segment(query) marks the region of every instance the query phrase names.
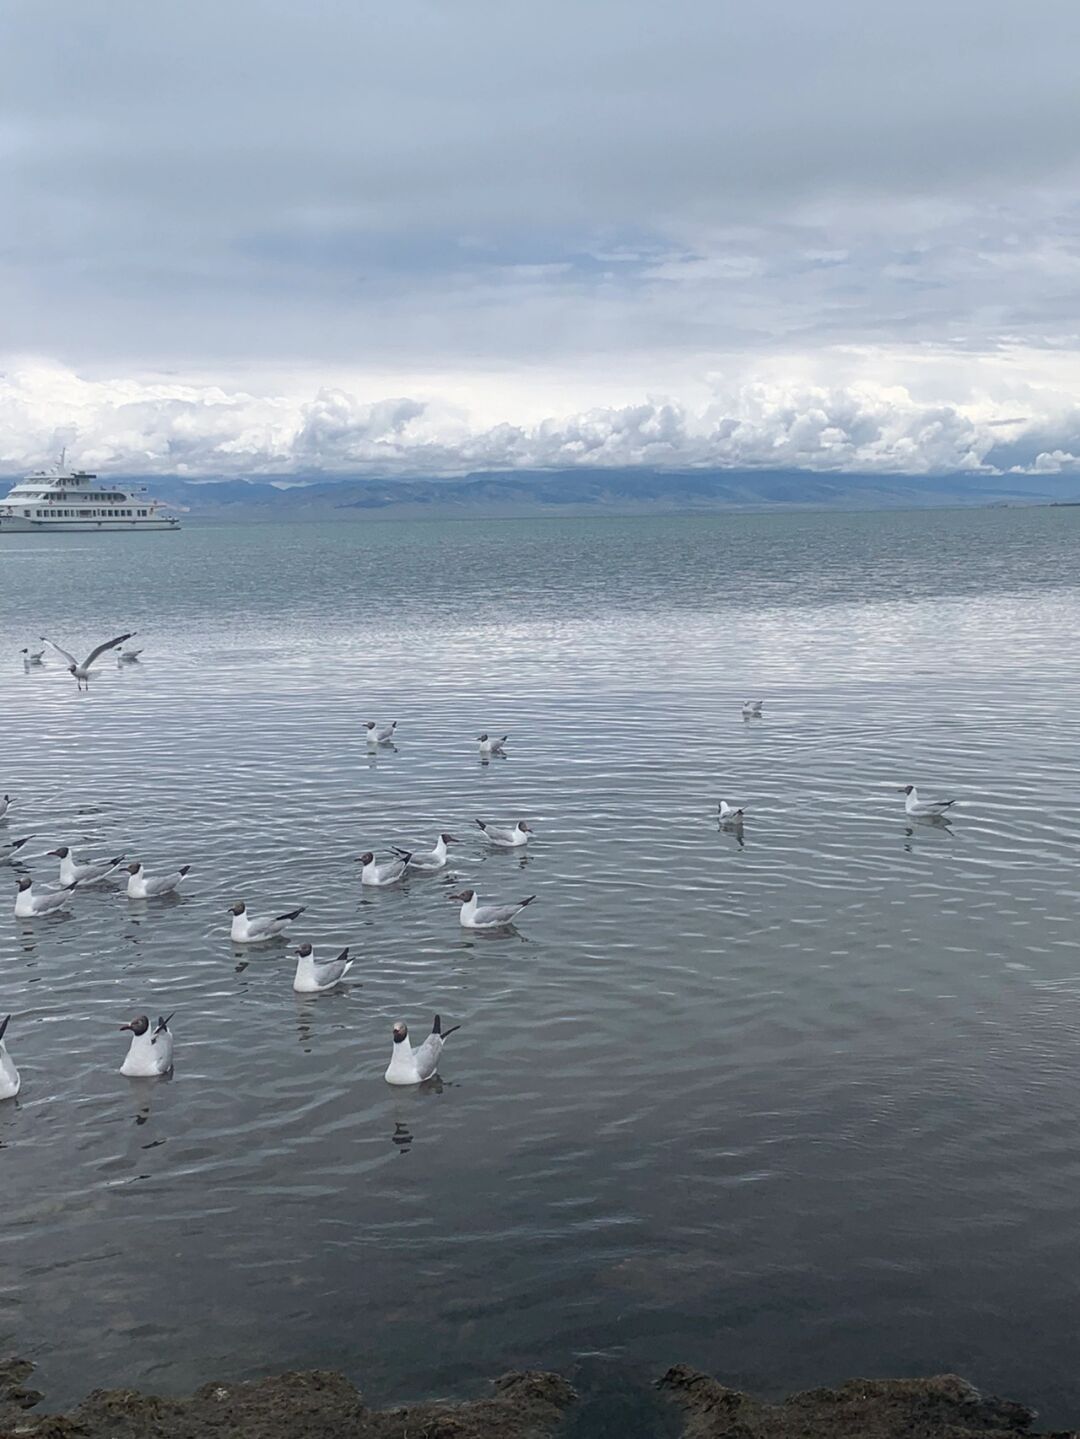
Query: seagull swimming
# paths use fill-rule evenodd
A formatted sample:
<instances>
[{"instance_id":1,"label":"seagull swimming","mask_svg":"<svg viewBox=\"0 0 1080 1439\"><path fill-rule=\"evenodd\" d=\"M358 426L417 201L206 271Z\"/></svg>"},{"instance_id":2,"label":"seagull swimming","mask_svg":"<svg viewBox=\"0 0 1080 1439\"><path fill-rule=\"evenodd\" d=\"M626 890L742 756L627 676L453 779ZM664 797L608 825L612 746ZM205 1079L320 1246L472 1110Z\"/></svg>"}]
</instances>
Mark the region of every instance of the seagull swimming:
<instances>
[{"instance_id":1,"label":"seagull swimming","mask_svg":"<svg viewBox=\"0 0 1080 1439\"><path fill-rule=\"evenodd\" d=\"M30 835L0 846L0 864L11 863L20 850L34 837Z\"/></svg>"},{"instance_id":2,"label":"seagull swimming","mask_svg":"<svg viewBox=\"0 0 1080 1439\"><path fill-rule=\"evenodd\" d=\"M9 794L5 794L0 797L0 818L3 818L7 813L11 804L11 798Z\"/></svg>"},{"instance_id":3,"label":"seagull swimming","mask_svg":"<svg viewBox=\"0 0 1080 1439\"><path fill-rule=\"evenodd\" d=\"M477 893L471 888L450 896L450 899L461 902L460 923L463 927L473 929L494 929L508 927L517 915L537 897L532 895L515 904L500 906L480 906Z\"/></svg>"},{"instance_id":4,"label":"seagull swimming","mask_svg":"<svg viewBox=\"0 0 1080 1439\"><path fill-rule=\"evenodd\" d=\"M362 866L361 883L368 886L379 887L386 887L397 883L403 879L412 856L408 851L398 851L394 859L378 864L372 852L367 852L358 858Z\"/></svg>"},{"instance_id":5,"label":"seagull swimming","mask_svg":"<svg viewBox=\"0 0 1080 1439\"><path fill-rule=\"evenodd\" d=\"M34 651L24 646L20 651L23 657L24 667L37 666L43 665L44 649Z\"/></svg>"},{"instance_id":6,"label":"seagull swimming","mask_svg":"<svg viewBox=\"0 0 1080 1439\"><path fill-rule=\"evenodd\" d=\"M744 808L736 808L728 804L725 800L721 799L718 806L719 818L722 823L741 824L743 820L745 812Z\"/></svg>"},{"instance_id":7,"label":"seagull swimming","mask_svg":"<svg viewBox=\"0 0 1080 1439\"><path fill-rule=\"evenodd\" d=\"M526 822L520 820L513 827L492 825L478 819L474 821L490 842L500 847L512 848L525 846L534 832Z\"/></svg>"},{"instance_id":8,"label":"seagull swimming","mask_svg":"<svg viewBox=\"0 0 1080 1439\"><path fill-rule=\"evenodd\" d=\"M905 811L909 816L920 817L942 816L957 800L920 800L915 785L908 784L897 791L905 794Z\"/></svg>"},{"instance_id":9,"label":"seagull swimming","mask_svg":"<svg viewBox=\"0 0 1080 1439\"><path fill-rule=\"evenodd\" d=\"M130 1022L119 1027L123 1031L129 1031L132 1036L127 1054L121 1066L120 1073L128 1077L152 1077L167 1074L173 1068L173 1036L167 1026L172 1017L171 1013L168 1017L160 1017L151 1031L149 1018L145 1015L140 1015Z\"/></svg>"},{"instance_id":10,"label":"seagull swimming","mask_svg":"<svg viewBox=\"0 0 1080 1439\"><path fill-rule=\"evenodd\" d=\"M432 849L428 851L414 851L410 852L395 846L391 846L393 853L405 861L408 868L421 873L434 873L446 866L447 860L447 844L460 842L450 833L441 833Z\"/></svg>"},{"instance_id":11,"label":"seagull swimming","mask_svg":"<svg viewBox=\"0 0 1080 1439\"><path fill-rule=\"evenodd\" d=\"M297 965L293 983L293 990L298 993L316 993L331 989L352 969L354 961L348 959L349 947L344 948L335 960L315 960L312 944L304 943L297 950Z\"/></svg>"},{"instance_id":12,"label":"seagull swimming","mask_svg":"<svg viewBox=\"0 0 1080 1439\"><path fill-rule=\"evenodd\" d=\"M50 645L68 661L68 670L76 679L78 688L82 688L84 684L88 690L90 668L94 661L102 654L120 645L125 641L133 637L136 632L128 632L96 646L81 664L76 660L75 656L44 636L39 637L46 643Z\"/></svg>"},{"instance_id":13,"label":"seagull swimming","mask_svg":"<svg viewBox=\"0 0 1080 1439\"><path fill-rule=\"evenodd\" d=\"M307 906L301 906L292 911L273 917L249 918L244 901L239 901L228 909L232 916L230 937L233 943L259 943L279 937L287 929L289 924L303 913Z\"/></svg>"},{"instance_id":14,"label":"seagull swimming","mask_svg":"<svg viewBox=\"0 0 1080 1439\"><path fill-rule=\"evenodd\" d=\"M503 747L509 736L505 734L500 737L490 736L485 732L477 736L480 748L480 755L485 756L504 753Z\"/></svg>"},{"instance_id":15,"label":"seagull swimming","mask_svg":"<svg viewBox=\"0 0 1080 1439\"><path fill-rule=\"evenodd\" d=\"M121 650L117 657L117 665L137 662L139 657L144 651L144 647L137 647L127 646L125 649Z\"/></svg>"},{"instance_id":16,"label":"seagull swimming","mask_svg":"<svg viewBox=\"0 0 1080 1439\"><path fill-rule=\"evenodd\" d=\"M441 1028L441 1017L436 1013L433 1022L432 1032L419 1048L414 1049L408 1039L407 1025L400 1021L393 1026L393 1049L390 1063L385 1073L385 1080L392 1085L403 1086L419 1084L433 1077L437 1073L439 1060L446 1039L461 1026L453 1026L444 1033Z\"/></svg>"},{"instance_id":17,"label":"seagull swimming","mask_svg":"<svg viewBox=\"0 0 1080 1439\"><path fill-rule=\"evenodd\" d=\"M368 721L365 726L367 733L367 741L369 745L374 746L389 743L393 740L398 721L392 722L389 726L379 727L374 721Z\"/></svg>"},{"instance_id":18,"label":"seagull swimming","mask_svg":"<svg viewBox=\"0 0 1080 1439\"><path fill-rule=\"evenodd\" d=\"M744 717L762 717L763 707L763 700L760 699L756 700L745 700L742 707L742 713Z\"/></svg>"},{"instance_id":19,"label":"seagull swimming","mask_svg":"<svg viewBox=\"0 0 1080 1439\"><path fill-rule=\"evenodd\" d=\"M126 892L128 899L141 899L156 898L175 892L181 882L190 871L191 865L184 865L179 870L166 875L154 878L147 875L142 862L135 861L127 866L128 878Z\"/></svg>"},{"instance_id":20,"label":"seagull swimming","mask_svg":"<svg viewBox=\"0 0 1080 1439\"><path fill-rule=\"evenodd\" d=\"M111 859L85 863L77 863L69 846L61 846L47 854L60 858L59 878L62 886L70 886L78 882L84 888L98 883L115 873L125 858L122 854Z\"/></svg>"},{"instance_id":21,"label":"seagull swimming","mask_svg":"<svg viewBox=\"0 0 1080 1439\"><path fill-rule=\"evenodd\" d=\"M18 890L15 901L14 914L16 918L32 918L55 912L65 906L75 885L71 885L59 892L49 892L35 896L32 889L32 881L30 877L25 877L18 880Z\"/></svg>"},{"instance_id":22,"label":"seagull swimming","mask_svg":"<svg viewBox=\"0 0 1080 1439\"><path fill-rule=\"evenodd\" d=\"M15 1098L18 1094L21 1086L21 1081L19 1073L7 1050L4 1040L4 1036L11 1017L10 1013L0 1023L0 1100Z\"/></svg>"}]
</instances>

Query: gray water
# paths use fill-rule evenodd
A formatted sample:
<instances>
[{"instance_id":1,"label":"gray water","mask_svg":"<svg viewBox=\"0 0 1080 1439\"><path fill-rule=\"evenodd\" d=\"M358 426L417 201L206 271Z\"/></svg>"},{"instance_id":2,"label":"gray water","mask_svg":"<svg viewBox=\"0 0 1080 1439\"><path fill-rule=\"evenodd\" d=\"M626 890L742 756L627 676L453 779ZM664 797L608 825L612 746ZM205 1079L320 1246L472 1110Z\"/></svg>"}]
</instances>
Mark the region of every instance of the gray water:
<instances>
[{"instance_id":1,"label":"gray water","mask_svg":"<svg viewBox=\"0 0 1080 1439\"><path fill-rule=\"evenodd\" d=\"M34 1357L51 1402L63 1403L95 1385L144 1385L169 1393L288 1367L341 1367L377 1402L476 1392L481 1380L512 1366L556 1366L600 1394L680 1359L770 1395L855 1374L959 1373L1040 1406L1047 1424L1075 1420L1080 1404L1074 1344L1080 1271L1078 839L1080 832L1078 509L892 514L197 528L172 535L4 536L0 548L0 788L18 795L5 831L102 855L123 850L158 870L193 864L182 898L141 906L108 889L75 896L70 915L27 923L0 912L0 1007L25 1084L19 1102L0 1105L0 1350ZM235 951L224 910L242 896L256 914L308 905L292 937L355 950L352 982L315 1000L294 997L286 946ZM58 664L24 675L15 650L44 631L77 649L133 625L148 648L130 669L106 660L85 696ZM361 894L355 855L390 843L431 842L442 827L462 837L446 875ZM462 1029L447 1044L440 1084L418 1093L383 1083L395 1018L423 1033L435 1010ZM122 1021L175 1009L176 1077L156 1084L122 1079ZM512 934L467 935L447 895L465 882L496 901L538 895ZM950 829L906 823L896 786L911 780L964 801ZM526 855L487 852L471 820L528 818L538 832ZM370 755L360 736L364 719L400 720L398 747ZM751 806L742 840L716 827L719 796ZM480 764L474 735L509 730L508 759ZM747 695L766 697L761 722L742 720Z\"/></svg>"}]
</instances>

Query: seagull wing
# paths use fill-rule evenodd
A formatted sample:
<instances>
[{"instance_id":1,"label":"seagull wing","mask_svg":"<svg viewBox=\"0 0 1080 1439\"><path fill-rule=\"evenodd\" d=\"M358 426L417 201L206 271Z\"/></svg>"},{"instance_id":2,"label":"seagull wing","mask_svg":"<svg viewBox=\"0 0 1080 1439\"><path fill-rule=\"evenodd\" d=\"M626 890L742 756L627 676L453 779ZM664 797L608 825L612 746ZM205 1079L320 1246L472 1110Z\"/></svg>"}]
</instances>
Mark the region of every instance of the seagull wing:
<instances>
[{"instance_id":1,"label":"seagull wing","mask_svg":"<svg viewBox=\"0 0 1080 1439\"><path fill-rule=\"evenodd\" d=\"M488 825L486 829L486 833L489 838L496 843L503 845L513 845L514 841L514 833L512 830L500 827Z\"/></svg>"},{"instance_id":2,"label":"seagull wing","mask_svg":"<svg viewBox=\"0 0 1080 1439\"><path fill-rule=\"evenodd\" d=\"M444 1039L439 1035L431 1034L414 1052L413 1056L418 1076L421 1082L430 1078L436 1073Z\"/></svg>"},{"instance_id":3,"label":"seagull wing","mask_svg":"<svg viewBox=\"0 0 1080 1439\"><path fill-rule=\"evenodd\" d=\"M82 668L89 669L94 660L107 651L120 645L126 640L132 637L137 632L127 632L115 638L100 644L92 650L84 662Z\"/></svg>"},{"instance_id":4,"label":"seagull wing","mask_svg":"<svg viewBox=\"0 0 1080 1439\"><path fill-rule=\"evenodd\" d=\"M70 662L70 664L77 667L78 663L74 655L64 649L51 640L44 636L38 637L49 645L66 659Z\"/></svg>"},{"instance_id":5,"label":"seagull wing","mask_svg":"<svg viewBox=\"0 0 1080 1439\"><path fill-rule=\"evenodd\" d=\"M476 914L476 920L481 925L496 925L509 924L522 908L520 904L514 905L478 907Z\"/></svg>"},{"instance_id":6,"label":"seagull wing","mask_svg":"<svg viewBox=\"0 0 1080 1439\"><path fill-rule=\"evenodd\" d=\"M345 948L337 958L331 961L321 962L316 961L314 968L316 981L321 985L329 985L337 982L352 968L353 962L348 959L349 949Z\"/></svg>"}]
</instances>

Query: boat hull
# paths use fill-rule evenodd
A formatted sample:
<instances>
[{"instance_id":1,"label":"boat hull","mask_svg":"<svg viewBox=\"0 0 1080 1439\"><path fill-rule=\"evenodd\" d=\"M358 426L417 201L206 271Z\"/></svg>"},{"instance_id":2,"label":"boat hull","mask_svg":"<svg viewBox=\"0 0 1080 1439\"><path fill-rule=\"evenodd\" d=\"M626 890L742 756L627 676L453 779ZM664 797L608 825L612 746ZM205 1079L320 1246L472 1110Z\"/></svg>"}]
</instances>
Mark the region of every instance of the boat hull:
<instances>
[{"instance_id":1,"label":"boat hull","mask_svg":"<svg viewBox=\"0 0 1080 1439\"><path fill-rule=\"evenodd\" d=\"M103 531L140 531L144 530L165 531L178 531L181 527L178 521L171 519L109 520L90 520L82 521L42 519L34 520L17 517L0 516L0 533L84 532Z\"/></svg>"}]
</instances>

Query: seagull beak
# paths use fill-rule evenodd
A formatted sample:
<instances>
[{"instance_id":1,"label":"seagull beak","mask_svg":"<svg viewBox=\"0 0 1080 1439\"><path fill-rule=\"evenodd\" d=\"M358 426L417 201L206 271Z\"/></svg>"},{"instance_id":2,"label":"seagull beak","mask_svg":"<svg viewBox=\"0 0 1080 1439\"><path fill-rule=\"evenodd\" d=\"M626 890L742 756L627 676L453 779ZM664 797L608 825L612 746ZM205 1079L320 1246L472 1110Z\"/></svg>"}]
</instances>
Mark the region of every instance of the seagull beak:
<instances>
[{"instance_id":1,"label":"seagull beak","mask_svg":"<svg viewBox=\"0 0 1080 1439\"><path fill-rule=\"evenodd\" d=\"M53 850L47 852L48 856L60 857L59 850Z\"/></svg>"},{"instance_id":2,"label":"seagull beak","mask_svg":"<svg viewBox=\"0 0 1080 1439\"><path fill-rule=\"evenodd\" d=\"M132 1027L131 1023L126 1023L118 1027L120 1032L127 1031L131 1031Z\"/></svg>"}]
</instances>

